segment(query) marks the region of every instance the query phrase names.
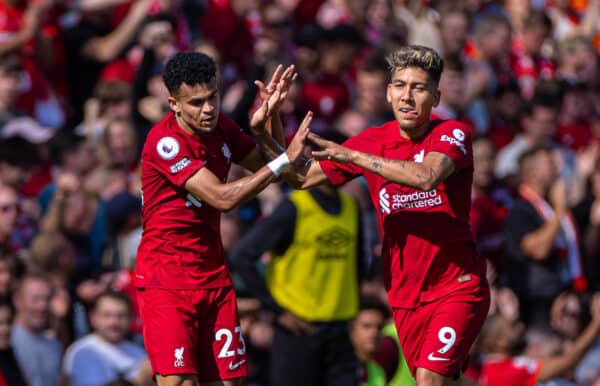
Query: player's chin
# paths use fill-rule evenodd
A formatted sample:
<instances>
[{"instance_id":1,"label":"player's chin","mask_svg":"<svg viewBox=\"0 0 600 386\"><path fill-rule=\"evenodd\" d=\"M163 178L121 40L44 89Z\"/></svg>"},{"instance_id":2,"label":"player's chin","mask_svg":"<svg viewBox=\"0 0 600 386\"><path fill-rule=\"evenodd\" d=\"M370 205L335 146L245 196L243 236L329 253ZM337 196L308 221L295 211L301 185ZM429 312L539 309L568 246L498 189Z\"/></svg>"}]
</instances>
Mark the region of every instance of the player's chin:
<instances>
[{"instance_id":1,"label":"player's chin","mask_svg":"<svg viewBox=\"0 0 600 386\"><path fill-rule=\"evenodd\" d=\"M216 120L212 121L201 121L196 123L195 128L198 132L207 134L210 133L214 132L216 130L217 124Z\"/></svg>"}]
</instances>

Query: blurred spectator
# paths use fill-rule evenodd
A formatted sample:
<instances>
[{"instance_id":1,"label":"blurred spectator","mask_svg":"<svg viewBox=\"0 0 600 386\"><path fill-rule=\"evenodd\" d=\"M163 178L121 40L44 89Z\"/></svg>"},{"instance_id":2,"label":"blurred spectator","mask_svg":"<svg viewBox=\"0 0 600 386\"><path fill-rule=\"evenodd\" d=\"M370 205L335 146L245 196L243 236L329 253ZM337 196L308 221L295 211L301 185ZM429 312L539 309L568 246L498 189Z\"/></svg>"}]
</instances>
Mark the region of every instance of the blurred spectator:
<instances>
[{"instance_id":1,"label":"blurred spectator","mask_svg":"<svg viewBox=\"0 0 600 386\"><path fill-rule=\"evenodd\" d=\"M122 269L129 270L134 269L137 250L141 237L141 199L128 192L124 191L113 196L106 204L106 212L111 231L111 245L105 252L103 260L103 266L112 270ZM238 241L236 236L233 242Z\"/></svg>"},{"instance_id":2,"label":"blurred spectator","mask_svg":"<svg viewBox=\"0 0 600 386\"><path fill-rule=\"evenodd\" d=\"M101 142L100 157L102 160L102 164L91 172L86 184L86 188L98 193L103 200L108 201L118 193L129 192L139 194L141 186L138 169L138 147L135 129L131 121L126 118L113 118L105 128Z\"/></svg>"},{"instance_id":3,"label":"blurred spectator","mask_svg":"<svg viewBox=\"0 0 600 386\"><path fill-rule=\"evenodd\" d=\"M12 306L9 301L0 298L0 384L8 386L25 386L26 384L23 375L15 357L10 341L12 325L14 316L14 312Z\"/></svg>"},{"instance_id":4,"label":"blurred spectator","mask_svg":"<svg viewBox=\"0 0 600 386\"><path fill-rule=\"evenodd\" d=\"M294 39L296 46L294 62L299 75L302 80L307 81L311 79L317 74L320 56L319 54L318 47L324 38L325 31L319 24L308 24L299 27Z\"/></svg>"},{"instance_id":5,"label":"blurred spectator","mask_svg":"<svg viewBox=\"0 0 600 386\"><path fill-rule=\"evenodd\" d=\"M440 95L440 102L432 111L433 116L437 119L449 120L447 119L459 120L468 123L468 119L465 115L464 112L469 102L466 98L464 91L464 85L466 81L466 76L465 66L459 55L448 56L444 60L444 70L441 77L439 85Z\"/></svg>"},{"instance_id":6,"label":"blurred spectator","mask_svg":"<svg viewBox=\"0 0 600 386\"><path fill-rule=\"evenodd\" d=\"M554 77L555 67L553 63L543 51L544 45L551 33L552 29L552 23L549 17L542 11L532 11L523 16L523 24L521 33L513 47L511 54L511 68L516 77L522 93L525 99L529 99L533 96L535 89L535 83L538 78L550 78ZM518 1L514 3L525 3Z\"/></svg>"},{"instance_id":7,"label":"blurred spectator","mask_svg":"<svg viewBox=\"0 0 600 386\"><path fill-rule=\"evenodd\" d=\"M382 340L374 357L374 361L380 365L384 369L387 381L387 386L406 386L414 384L414 380L403 356L396 328L393 322L389 322L382 330Z\"/></svg>"},{"instance_id":8,"label":"blurred spectator","mask_svg":"<svg viewBox=\"0 0 600 386\"><path fill-rule=\"evenodd\" d=\"M574 36L559 42L559 66L557 72L557 76L561 79L571 82L581 82L592 85L597 83L598 65L598 60L595 48L591 39L583 36Z\"/></svg>"},{"instance_id":9,"label":"blurred spectator","mask_svg":"<svg viewBox=\"0 0 600 386\"><path fill-rule=\"evenodd\" d=\"M11 337L11 344L20 367L23 371L28 384L32 386L58 386L60 377L60 365L62 354L62 349L58 340L48 337L45 333L49 327L50 319L50 301L52 297L52 287L50 283L45 277L31 274L22 278L15 292L13 300L16 308L15 322Z\"/></svg>"},{"instance_id":10,"label":"blurred spectator","mask_svg":"<svg viewBox=\"0 0 600 386\"><path fill-rule=\"evenodd\" d=\"M137 386L153 385L152 372L149 361L144 349L126 339L131 321L131 306L127 297L120 293L109 292L99 295L91 312L91 321L94 332L74 342L66 351L63 368L71 386L105 385L119 379L123 379Z\"/></svg>"},{"instance_id":11,"label":"blurred spectator","mask_svg":"<svg viewBox=\"0 0 600 386\"><path fill-rule=\"evenodd\" d=\"M515 201L508 214L505 225L507 241L507 269L510 285L521 299L521 314L526 324L541 324L548 325L552 301L563 289L571 287L578 291L584 291L586 286L578 242L578 231L568 208L565 183L558 178L558 172L548 147L536 147L525 152L520 159L520 175L519 198Z\"/></svg>"},{"instance_id":12,"label":"blurred spectator","mask_svg":"<svg viewBox=\"0 0 600 386\"><path fill-rule=\"evenodd\" d=\"M65 40L67 59L70 66L68 73L68 79L70 87L70 103L74 111L73 122L81 122L83 115L83 104L91 94L98 79L101 71L105 64L113 60L121 55L133 38L139 26L148 13L149 7L153 5L154 0L135 0L127 15L116 28L111 29L109 21L113 10L109 4L104 8L91 10L86 8L81 11L81 18L77 24L65 31Z\"/></svg>"},{"instance_id":13,"label":"blurred spectator","mask_svg":"<svg viewBox=\"0 0 600 386\"><path fill-rule=\"evenodd\" d=\"M30 271L45 275L52 287L52 296L50 302L51 319L49 327L55 337L61 340L63 344L68 344L72 337L72 331L68 319L70 315L75 282L71 278L75 268L75 251L73 245L63 236L59 233L39 233L32 241L30 249Z\"/></svg>"},{"instance_id":14,"label":"blurred spectator","mask_svg":"<svg viewBox=\"0 0 600 386\"><path fill-rule=\"evenodd\" d=\"M341 114L339 118L336 122L334 126L335 130L347 137L351 137L357 135L370 125L369 117L365 114L356 110L347 110Z\"/></svg>"},{"instance_id":15,"label":"blurred spectator","mask_svg":"<svg viewBox=\"0 0 600 386\"><path fill-rule=\"evenodd\" d=\"M490 138L494 144L497 150L500 150L513 141L514 137L521 131L521 124L520 120L523 107L523 102L518 84L515 82L511 82L506 85L497 87L495 92L491 96L487 98L487 108L491 118L489 128L485 134L485 136Z\"/></svg>"},{"instance_id":16,"label":"blurred spectator","mask_svg":"<svg viewBox=\"0 0 600 386\"><path fill-rule=\"evenodd\" d=\"M258 2L251 0L232 0L228 1L208 0L208 6L199 21L200 30L203 36L215 44L217 48L223 55L223 62L226 64L233 64L235 71L239 74L244 74L250 63L253 51L253 41L251 33L251 28L250 15L257 10Z\"/></svg>"},{"instance_id":17,"label":"blurred spectator","mask_svg":"<svg viewBox=\"0 0 600 386\"><path fill-rule=\"evenodd\" d=\"M489 93L493 93L499 85L507 84L513 77L508 59L509 58L511 37L511 26L504 17L491 15L487 15L476 23L474 36L475 42L474 59L469 65L469 69L467 81L467 99L470 100L477 96Z\"/></svg>"},{"instance_id":18,"label":"blurred spectator","mask_svg":"<svg viewBox=\"0 0 600 386\"><path fill-rule=\"evenodd\" d=\"M100 81L95 88L93 96L85 102L84 110L84 121L74 130L79 134L98 141L102 138L107 127L112 120L129 118L131 115L131 102L132 94L131 85L122 81Z\"/></svg>"},{"instance_id":19,"label":"blurred spectator","mask_svg":"<svg viewBox=\"0 0 600 386\"><path fill-rule=\"evenodd\" d=\"M558 105L557 101L547 98L537 97L528 103L522 114L522 120L523 132L517 135L511 142L501 149L497 156L495 173L498 178L510 180L515 177L519 169L518 161L520 156L527 150L537 146L549 146L553 144L553 139L555 135L557 126Z\"/></svg>"},{"instance_id":20,"label":"blurred spectator","mask_svg":"<svg viewBox=\"0 0 600 386\"><path fill-rule=\"evenodd\" d=\"M20 208L17 193L11 186L0 185L0 249L15 251L23 247L20 245L15 245L13 237L17 228L17 221Z\"/></svg>"},{"instance_id":21,"label":"blurred spectator","mask_svg":"<svg viewBox=\"0 0 600 386\"><path fill-rule=\"evenodd\" d=\"M4 249L0 249L0 300L3 300L11 302L12 300L12 291L16 283L17 261L16 257L10 252Z\"/></svg>"},{"instance_id":22,"label":"blurred spectator","mask_svg":"<svg viewBox=\"0 0 600 386\"><path fill-rule=\"evenodd\" d=\"M558 143L575 151L580 150L588 145L593 139L591 128L593 110L590 91L586 84L579 82L576 83L564 82L562 92L562 103L558 117L559 123L556 134L556 139Z\"/></svg>"},{"instance_id":23,"label":"blurred spectator","mask_svg":"<svg viewBox=\"0 0 600 386\"><path fill-rule=\"evenodd\" d=\"M600 290L600 157L596 157L590 177L587 193L581 202L573 209L573 213L578 223L581 234L584 252L585 252L585 271L588 277L590 285L590 289L596 291Z\"/></svg>"},{"instance_id":24,"label":"blurred spectator","mask_svg":"<svg viewBox=\"0 0 600 386\"><path fill-rule=\"evenodd\" d=\"M108 233L105 205L97 196L87 191L82 186L76 175L65 173L58 177L55 190L46 212L40 223L42 231L51 232L60 232L72 242L76 249L76 275L89 275L100 271L103 251L107 241Z\"/></svg>"},{"instance_id":25,"label":"blurred spectator","mask_svg":"<svg viewBox=\"0 0 600 386\"><path fill-rule=\"evenodd\" d=\"M460 8L456 7L451 7L442 11L440 17L440 36L442 43L442 49L445 57L454 55L463 56L469 36L469 28L470 26L468 14Z\"/></svg>"},{"instance_id":26,"label":"blurred spectator","mask_svg":"<svg viewBox=\"0 0 600 386\"><path fill-rule=\"evenodd\" d=\"M470 224L477 247L478 253L492 263L497 272L503 270L505 262L504 255L505 242L504 229L504 223L513 200L513 194L504 184L496 179L493 172L496 154L495 147L491 140L486 137L481 137L473 140L473 162L474 166L472 200L470 214Z\"/></svg>"},{"instance_id":27,"label":"blurred spectator","mask_svg":"<svg viewBox=\"0 0 600 386\"><path fill-rule=\"evenodd\" d=\"M354 199L330 186L323 186L307 191L295 191L279 205L271 215L254 226L237 244L231 258L249 291L259 298L264 305L276 313L277 319L271 352L271 381L273 385L311 384L344 385L354 383L356 362L347 333L347 321L355 316L358 306L358 280L362 264L362 250L359 209ZM267 251L272 251L273 255L267 266L266 284L256 265L256 261Z\"/></svg>"},{"instance_id":28,"label":"blurred spectator","mask_svg":"<svg viewBox=\"0 0 600 386\"><path fill-rule=\"evenodd\" d=\"M359 30L350 25L339 25L326 32L326 40L319 45L320 62L318 74L315 78L304 83L300 93L300 108L304 111L310 110L314 112L314 116L311 128L317 131L322 131L330 127L338 116L350 106L350 94L344 75L353 61L358 48L363 40Z\"/></svg>"},{"instance_id":29,"label":"blurred spectator","mask_svg":"<svg viewBox=\"0 0 600 386\"><path fill-rule=\"evenodd\" d=\"M362 385L379 386L385 386L387 382L385 371L374 359L383 337L382 330L389 315L387 307L376 300L366 298L361 300L359 311L355 318L350 325L350 338L360 365L360 379Z\"/></svg>"},{"instance_id":30,"label":"blurred spectator","mask_svg":"<svg viewBox=\"0 0 600 386\"><path fill-rule=\"evenodd\" d=\"M362 128L379 125L393 119L393 115L386 100L386 90L389 74L388 66L384 56L380 52L376 52L366 60L357 73L356 86L357 95L356 96L355 109L368 117L368 124Z\"/></svg>"},{"instance_id":31,"label":"blurred spectator","mask_svg":"<svg viewBox=\"0 0 600 386\"><path fill-rule=\"evenodd\" d=\"M563 377L568 374L600 335L600 297L595 296L590 306L592 320L570 348L562 352L554 339L548 339L553 335L545 333L542 339L537 339L538 345L534 347L533 343L537 341L530 338L525 356L519 356L524 347L524 331L521 325L512 323L500 316L492 316L486 322L482 331L483 347L488 356L483 366L480 382L482 386L506 385L523 386L546 382L559 377Z\"/></svg>"}]
</instances>

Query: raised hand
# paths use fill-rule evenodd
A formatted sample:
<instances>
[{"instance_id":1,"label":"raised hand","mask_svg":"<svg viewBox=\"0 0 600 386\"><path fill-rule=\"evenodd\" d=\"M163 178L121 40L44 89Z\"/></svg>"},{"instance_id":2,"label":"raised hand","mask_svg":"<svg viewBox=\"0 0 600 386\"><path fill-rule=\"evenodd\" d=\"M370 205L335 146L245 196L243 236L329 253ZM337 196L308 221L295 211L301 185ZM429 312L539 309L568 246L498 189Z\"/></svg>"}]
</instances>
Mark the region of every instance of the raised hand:
<instances>
[{"instance_id":1,"label":"raised hand","mask_svg":"<svg viewBox=\"0 0 600 386\"><path fill-rule=\"evenodd\" d=\"M310 135L309 127L313 117L312 111L309 111L305 116L296 133L294 137L286 150L286 153L291 164L295 164L303 155L307 137Z\"/></svg>"},{"instance_id":2,"label":"raised hand","mask_svg":"<svg viewBox=\"0 0 600 386\"><path fill-rule=\"evenodd\" d=\"M352 162L354 154L352 150L348 148L331 141L326 140L317 135L313 133L309 133L308 140L318 146L322 150L313 151L312 156L317 160L330 160L342 163Z\"/></svg>"},{"instance_id":3,"label":"raised hand","mask_svg":"<svg viewBox=\"0 0 600 386\"><path fill-rule=\"evenodd\" d=\"M264 100L260 108L255 111L251 118L250 123L250 128L255 135L261 134L265 132L265 126L268 120L271 116L274 111L270 105L269 100ZM273 94L277 97L280 92L276 90Z\"/></svg>"},{"instance_id":4,"label":"raised hand","mask_svg":"<svg viewBox=\"0 0 600 386\"><path fill-rule=\"evenodd\" d=\"M260 97L262 101L269 100L269 107L274 111L278 111L284 101L287 97L290 89L294 81L297 79L298 75L294 65L290 65L284 71L282 64L278 65L267 86L261 81L257 79L254 83L258 88ZM279 94L275 93L279 90Z\"/></svg>"}]
</instances>

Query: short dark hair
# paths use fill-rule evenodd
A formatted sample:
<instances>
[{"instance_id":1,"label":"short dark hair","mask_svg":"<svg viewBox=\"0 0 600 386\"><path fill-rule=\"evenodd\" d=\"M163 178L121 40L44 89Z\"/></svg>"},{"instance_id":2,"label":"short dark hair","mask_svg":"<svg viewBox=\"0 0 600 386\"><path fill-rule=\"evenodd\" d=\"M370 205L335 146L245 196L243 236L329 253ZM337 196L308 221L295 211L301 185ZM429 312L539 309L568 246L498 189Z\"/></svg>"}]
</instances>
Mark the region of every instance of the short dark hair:
<instances>
[{"instance_id":1,"label":"short dark hair","mask_svg":"<svg viewBox=\"0 0 600 386\"><path fill-rule=\"evenodd\" d=\"M457 54L450 54L444 58L444 68L447 70L463 73L465 72L465 65L463 61L459 55Z\"/></svg>"},{"instance_id":2,"label":"short dark hair","mask_svg":"<svg viewBox=\"0 0 600 386\"><path fill-rule=\"evenodd\" d=\"M20 136L16 136L0 140L0 162L5 162L10 165L28 168L39 164L41 160L38 147Z\"/></svg>"},{"instance_id":3,"label":"short dark hair","mask_svg":"<svg viewBox=\"0 0 600 386\"><path fill-rule=\"evenodd\" d=\"M130 314L132 312L132 308L130 299L127 295L121 292L109 290L100 294L95 300L92 307L93 311L97 311L98 306L103 299L111 299L116 300L125 304Z\"/></svg>"},{"instance_id":4,"label":"short dark hair","mask_svg":"<svg viewBox=\"0 0 600 386\"><path fill-rule=\"evenodd\" d=\"M542 152L549 153L551 152L551 148L549 146L545 145L538 145L528 149L524 152L518 157L518 161L519 169L523 169L523 164L529 159L536 156L538 153Z\"/></svg>"},{"instance_id":5,"label":"short dark hair","mask_svg":"<svg viewBox=\"0 0 600 386\"><path fill-rule=\"evenodd\" d=\"M182 84L184 83L190 86L209 83L214 78L216 78L216 65L212 58L205 54L196 52L180 52L168 61L163 72L163 81L169 92L172 96L177 95Z\"/></svg>"},{"instance_id":6,"label":"short dark hair","mask_svg":"<svg viewBox=\"0 0 600 386\"><path fill-rule=\"evenodd\" d=\"M433 49L428 47L417 45L411 45L409 46L405 46L387 56L387 60L392 75L396 69L403 69L411 67L419 68L428 73L430 78L435 82L436 86L439 82L444 66L443 60L437 52Z\"/></svg>"},{"instance_id":7,"label":"short dark hair","mask_svg":"<svg viewBox=\"0 0 600 386\"><path fill-rule=\"evenodd\" d=\"M86 140L85 136L81 135L70 129L65 128L60 130L49 142L50 153L50 157L53 164L56 165L63 166L64 158L67 153L71 153L77 150L78 146Z\"/></svg>"},{"instance_id":8,"label":"short dark hair","mask_svg":"<svg viewBox=\"0 0 600 386\"><path fill-rule=\"evenodd\" d=\"M534 10L530 12L524 19L524 27L525 29L537 27L543 27L547 29L547 30L551 30L553 25L552 26L552 21L548 15L543 11Z\"/></svg>"},{"instance_id":9,"label":"short dark hair","mask_svg":"<svg viewBox=\"0 0 600 386\"><path fill-rule=\"evenodd\" d=\"M372 310L380 312L385 319L390 318L390 312L388 306L382 302L377 298L373 296L362 296L359 301L359 311Z\"/></svg>"}]
</instances>

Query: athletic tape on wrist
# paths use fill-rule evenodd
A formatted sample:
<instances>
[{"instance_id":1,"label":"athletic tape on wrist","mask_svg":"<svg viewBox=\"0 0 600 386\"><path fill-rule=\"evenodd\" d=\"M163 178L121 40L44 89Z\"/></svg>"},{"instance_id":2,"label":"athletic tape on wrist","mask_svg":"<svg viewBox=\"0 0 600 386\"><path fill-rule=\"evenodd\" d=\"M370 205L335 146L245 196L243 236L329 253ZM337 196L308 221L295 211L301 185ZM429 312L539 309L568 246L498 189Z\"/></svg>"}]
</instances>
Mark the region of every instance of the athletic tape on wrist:
<instances>
[{"instance_id":1,"label":"athletic tape on wrist","mask_svg":"<svg viewBox=\"0 0 600 386\"><path fill-rule=\"evenodd\" d=\"M288 157L286 153L284 152L276 158L268 163L267 165L271 171L272 171L275 176L279 176L284 168L289 165L290 162Z\"/></svg>"}]
</instances>

